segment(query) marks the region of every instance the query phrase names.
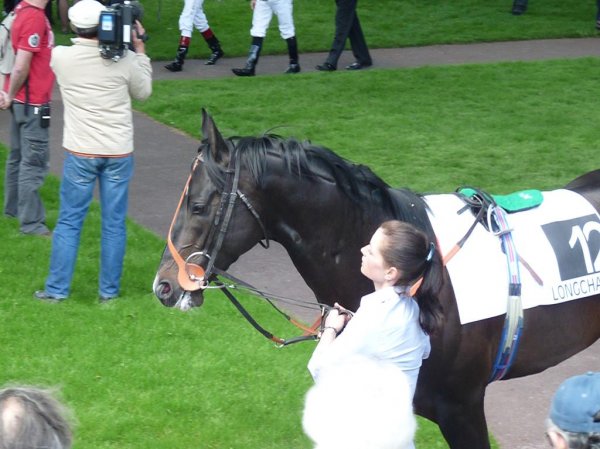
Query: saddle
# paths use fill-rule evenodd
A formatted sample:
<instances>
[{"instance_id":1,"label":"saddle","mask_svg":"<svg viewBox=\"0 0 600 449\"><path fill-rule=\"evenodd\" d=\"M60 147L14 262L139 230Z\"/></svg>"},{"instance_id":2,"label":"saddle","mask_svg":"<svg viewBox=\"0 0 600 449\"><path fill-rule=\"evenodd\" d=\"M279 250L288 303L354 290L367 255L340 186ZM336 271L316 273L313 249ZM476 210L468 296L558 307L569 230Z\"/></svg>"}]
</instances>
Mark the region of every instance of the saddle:
<instances>
[{"instance_id":1,"label":"saddle","mask_svg":"<svg viewBox=\"0 0 600 449\"><path fill-rule=\"evenodd\" d=\"M488 216L488 211L490 206L499 207L507 213L514 213L532 209L541 205L543 201L543 196L541 191L533 189L517 191L506 195L492 195L483 190L472 187L465 186L457 189L456 193L465 203L465 207L458 212L460 214L466 210L470 209L473 214L484 226L489 231L497 231L497 229L490 229L490 227L495 228L494 224L483 218Z\"/></svg>"}]
</instances>

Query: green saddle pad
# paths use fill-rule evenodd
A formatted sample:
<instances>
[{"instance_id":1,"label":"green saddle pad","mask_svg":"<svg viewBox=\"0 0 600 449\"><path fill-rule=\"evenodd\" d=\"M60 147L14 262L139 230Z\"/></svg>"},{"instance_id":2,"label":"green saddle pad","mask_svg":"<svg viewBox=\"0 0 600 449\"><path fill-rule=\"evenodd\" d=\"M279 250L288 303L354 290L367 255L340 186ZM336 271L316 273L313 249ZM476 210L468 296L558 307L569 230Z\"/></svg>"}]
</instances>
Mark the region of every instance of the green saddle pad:
<instances>
[{"instance_id":1,"label":"green saddle pad","mask_svg":"<svg viewBox=\"0 0 600 449\"><path fill-rule=\"evenodd\" d=\"M510 213L522 211L534 208L540 205L543 201L543 196L541 191L532 189L514 192L506 195L491 195L494 201L507 212ZM458 191L469 198L478 193L475 189L465 188Z\"/></svg>"}]
</instances>

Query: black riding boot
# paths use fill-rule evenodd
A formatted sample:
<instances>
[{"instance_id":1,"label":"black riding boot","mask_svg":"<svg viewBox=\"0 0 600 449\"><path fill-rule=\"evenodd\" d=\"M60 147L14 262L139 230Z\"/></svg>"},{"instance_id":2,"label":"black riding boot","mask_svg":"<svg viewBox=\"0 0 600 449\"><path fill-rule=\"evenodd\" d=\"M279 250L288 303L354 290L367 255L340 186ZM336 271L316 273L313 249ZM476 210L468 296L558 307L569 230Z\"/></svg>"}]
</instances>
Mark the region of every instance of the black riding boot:
<instances>
[{"instance_id":1,"label":"black riding boot","mask_svg":"<svg viewBox=\"0 0 600 449\"><path fill-rule=\"evenodd\" d=\"M166 65L165 68L172 72L178 72L182 71L182 69L186 55L187 55L189 46L180 44L177 51L176 57L174 61Z\"/></svg>"},{"instance_id":2,"label":"black riding boot","mask_svg":"<svg viewBox=\"0 0 600 449\"><path fill-rule=\"evenodd\" d=\"M526 12L528 5L528 0L514 0L513 4L512 11L511 11L513 15L520 15Z\"/></svg>"},{"instance_id":3,"label":"black riding boot","mask_svg":"<svg viewBox=\"0 0 600 449\"><path fill-rule=\"evenodd\" d=\"M217 61L219 59L225 55L220 45L220 42L214 34L209 38L205 38L206 41L212 53L205 63L205 65L214 65Z\"/></svg>"},{"instance_id":4,"label":"black riding boot","mask_svg":"<svg viewBox=\"0 0 600 449\"><path fill-rule=\"evenodd\" d=\"M289 60L289 65L287 69L284 73L287 74L299 73L301 69L299 63L297 41L295 35L293 37L286 39L287 44L288 48Z\"/></svg>"},{"instance_id":5,"label":"black riding boot","mask_svg":"<svg viewBox=\"0 0 600 449\"><path fill-rule=\"evenodd\" d=\"M249 51L248 58L246 64L244 68L233 68L232 70L235 75L240 76L255 76L255 68L258 61L262 45L263 38L259 37L253 37L252 44Z\"/></svg>"}]
</instances>

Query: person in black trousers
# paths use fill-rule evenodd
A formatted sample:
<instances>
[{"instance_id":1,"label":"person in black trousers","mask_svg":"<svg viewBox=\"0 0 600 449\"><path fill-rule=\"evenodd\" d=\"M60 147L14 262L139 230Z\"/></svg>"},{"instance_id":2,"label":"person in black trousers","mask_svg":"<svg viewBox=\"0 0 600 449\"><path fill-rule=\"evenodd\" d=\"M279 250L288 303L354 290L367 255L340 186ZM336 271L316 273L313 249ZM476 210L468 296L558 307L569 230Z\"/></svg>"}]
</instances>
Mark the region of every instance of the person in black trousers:
<instances>
[{"instance_id":1,"label":"person in black trousers","mask_svg":"<svg viewBox=\"0 0 600 449\"><path fill-rule=\"evenodd\" d=\"M352 64L346 67L347 70L359 70L372 65L372 60L360 24L356 11L357 0L336 0L335 33L331 49L328 56L323 64L316 66L316 69L322 71L333 71L337 69L338 60L345 46L346 39L350 39L351 48L356 61Z\"/></svg>"},{"instance_id":2,"label":"person in black trousers","mask_svg":"<svg viewBox=\"0 0 600 449\"><path fill-rule=\"evenodd\" d=\"M4 11L4 15L6 15L12 11L16 6L18 4L20 0L4 0L3 11Z\"/></svg>"},{"instance_id":3,"label":"person in black trousers","mask_svg":"<svg viewBox=\"0 0 600 449\"><path fill-rule=\"evenodd\" d=\"M520 15L524 14L527 10L528 6L528 0L513 0L513 5L511 11L513 15ZM596 3L597 8L596 11L596 23L595 25L596 29L600 31L600 0L597 0Z\"/></svg>"}]
</instances>

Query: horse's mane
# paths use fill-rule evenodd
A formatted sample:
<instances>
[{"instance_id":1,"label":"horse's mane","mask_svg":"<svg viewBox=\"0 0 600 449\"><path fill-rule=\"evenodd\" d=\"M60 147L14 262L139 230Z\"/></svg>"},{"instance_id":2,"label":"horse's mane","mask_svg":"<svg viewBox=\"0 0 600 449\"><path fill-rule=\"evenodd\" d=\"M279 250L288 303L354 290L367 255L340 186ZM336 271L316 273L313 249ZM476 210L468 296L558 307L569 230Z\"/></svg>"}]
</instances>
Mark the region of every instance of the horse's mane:
<instances>
[{"instance_id":1,"label":"horse's mane","mask_svg":"<svg viewBox=\"0 0 600 449\"><path fill-rule=\"evenodd\" d=\"M299 141L293 138L285 138L275 135L264 135L259 137L232 137L225 140L231 154L237 155L240 164L247 168L257 185L264 187L265 174L267 170L267 156L272 155L281 158L289 173L302 178L308 178L320 182L335 184L345 196L364 210L371 208L383 209L385 215L414 224L420 228L432 233L430 223L426 213L427 207L421 195L417 194L406 188L393 189L366 166L352 163L325 147L314 145L308 141ZM202 149L207 170L213 184L222 190L225 180L225 168L210 157L210 151L203 151L204 145Z\"/></svg>"}]
</instances>

